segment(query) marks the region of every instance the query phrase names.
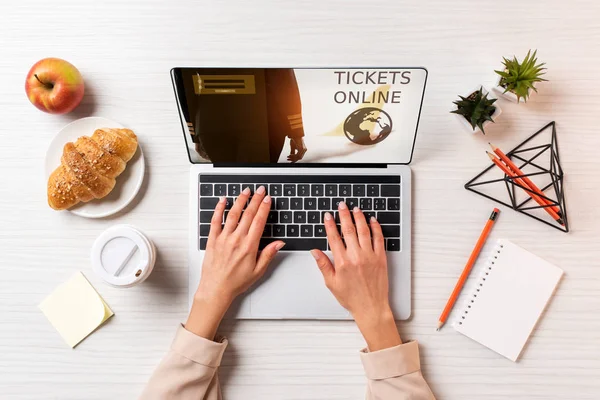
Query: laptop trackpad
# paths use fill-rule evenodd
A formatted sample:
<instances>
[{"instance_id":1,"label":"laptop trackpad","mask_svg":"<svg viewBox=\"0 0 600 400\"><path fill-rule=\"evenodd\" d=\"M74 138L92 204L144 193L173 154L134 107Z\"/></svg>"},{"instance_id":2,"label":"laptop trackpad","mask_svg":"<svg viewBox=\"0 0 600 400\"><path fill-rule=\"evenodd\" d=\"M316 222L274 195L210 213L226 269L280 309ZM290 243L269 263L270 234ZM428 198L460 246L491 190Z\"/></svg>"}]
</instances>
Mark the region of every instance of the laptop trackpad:
<instances>
[{"instance_id":1,"label":"laptop trackpad","mask_svg":"<svg viewBox=\"0 0 600 400\"><path fill-rule=\"evenodd\" d=\"M306 252L289 252L281 251L269 267L269 271L253 291L250 297L251 313L253 317L261 318L320 319L344 319L349 318L349 313L339 305L337 301L325 286L323 277L310 253Z\"/></svg>"}]
</instances>

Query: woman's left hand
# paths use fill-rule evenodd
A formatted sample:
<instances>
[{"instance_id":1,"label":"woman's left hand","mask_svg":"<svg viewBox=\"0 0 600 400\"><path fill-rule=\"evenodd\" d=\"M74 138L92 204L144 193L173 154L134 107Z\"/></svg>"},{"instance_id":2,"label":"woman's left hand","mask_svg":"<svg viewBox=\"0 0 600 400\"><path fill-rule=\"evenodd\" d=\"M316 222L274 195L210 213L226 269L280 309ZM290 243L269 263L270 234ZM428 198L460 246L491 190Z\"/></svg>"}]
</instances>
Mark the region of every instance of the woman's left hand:
<instances>
[{"instance_id":1,"label":"woman's left hand","mask_svg":"<svg viewBox=\"0 0 600 400\"><path fill-rule=\"evenodd\" d=\"M186 329L200 336L213 340L220 322L233 300L263 276L272 259L285 244L282 240L271 243L258 254L259 243L271 206L271 196L265 196L266 189L262 186L257 189L248 206L243 210L250 196L250 190L246 189L240 194L227 216L224 227L222 223L226 202L224 198L220 199L215 209L211 222L211 227L203 263L200 283L194 298L191 312L186 325Z\"/></svg>"}]
</instances>

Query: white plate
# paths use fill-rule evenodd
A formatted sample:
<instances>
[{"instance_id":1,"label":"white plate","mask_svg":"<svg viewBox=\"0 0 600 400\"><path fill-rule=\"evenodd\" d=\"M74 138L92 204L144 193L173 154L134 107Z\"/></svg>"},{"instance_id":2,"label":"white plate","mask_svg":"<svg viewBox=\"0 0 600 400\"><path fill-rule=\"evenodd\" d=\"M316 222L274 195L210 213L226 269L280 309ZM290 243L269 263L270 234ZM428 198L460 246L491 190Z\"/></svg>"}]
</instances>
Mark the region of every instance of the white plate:
<instances>
[{"instance_id":1,"label":"white plate","mask_svg":"<svg viewBox=\"0 0 600 400\"><path fill-rule=\"evenodd\" d=\"M138 142L138 148L135 154L127 164L125 171L116 178L116 184L113 190L105 197L101 199L96 199L86 203L81 202L68 210L76 215L89 218L102 218L117 213L127 206L135 197L142 185L145 171L145 163L142 150ZM102 117L87 117L75 121L62 128L51 142L46 154L45 167L46 179L59 166L64 146L67 142L73 142L81 136L91 136L97 128L124 128L121 124Z\"/></svg>"}]
</instances>

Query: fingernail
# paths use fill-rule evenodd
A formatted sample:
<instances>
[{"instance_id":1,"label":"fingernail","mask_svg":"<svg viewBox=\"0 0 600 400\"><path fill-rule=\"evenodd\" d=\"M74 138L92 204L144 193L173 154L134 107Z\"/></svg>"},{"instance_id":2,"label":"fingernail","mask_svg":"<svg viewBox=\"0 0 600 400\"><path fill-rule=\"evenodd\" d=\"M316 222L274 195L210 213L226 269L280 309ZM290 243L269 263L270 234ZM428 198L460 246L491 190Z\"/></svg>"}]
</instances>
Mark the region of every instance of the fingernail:
<instances>
[{"instance_id":1,"label":"fingernail","mask_svg":"<svg viewBox=\"0 0 600 400\"><path fill-rule=\"evenodd\" d=\"M220 196L219 203L224 203L226 201L226 197L222 196L221 198Z\"/></svg>"},{"instance_id":2,"label":"fingernail","mask_svg":"<svg viewBox=\"0 0 600 400\"><path fill-rule=\"evenodd\" d=\"M359 211L360 211L359 207L354 207L353 210L354 213L358 212Z\"/></svg>"},{"instance_id":3,"label":"fingernail","mask_svg":"<svg viewBox=\"0 0 600 400\"><path fill-rule=\"evenodd\" d=\"M324 216L324 219L328 221L332 219L332 215L328 212L326 212Z\"/></svg>"},{"instance_id":4,"label":"fingernail","mask_svg":"<svg viewBox=\"0 0 600 400\"><path fill-rule=\"evenodd\" d=\"M247 187L241 192L245 195L249 195L250 193L250 189Z\"/></svg>"},{"instance_id":5,"label":"fingernail","mask_svg":"<svg viewBox=\"0 0 600 400\"><path fill-rule=\"evenodd\" d=\"M276 250L278 251L284 247L285 246L285 242L281 242L276 245Z\"/></svg>"},{"instance_id":6,"label":"fingernail","mask_svg":"<svg viewBox=\"0 0 600 400\"><path fill-rule=\"evenodd\" d=\"M339 204L338 208L341 209L347 209L347 206L345 202L343 201L342 200Z\"/></svg>"},{"instance_id":7,"label":"fingernail","mask_svg":"<svg viewBox=\"0 0 600 400\"><path fill-rule=\"evenodd\" d=\"M265 188L264 186L260 186L256 191L257 194L261 194L261 195L265 193Z\"/></svg>"},{"instance_id":8,"label":"fingernail","mask_svg":"<svg viewBox=\"0 0 600 400\"><path fill-rule=\"evenodd\" d=\"M271 196L269 195L267 195L263 200L264 203L270 203L271 201Z\"/></svg>"},{"instance_id":9,"label":"fingernail","mask_svg":"<svg viewBox=\"0 0 600 400\"><path fill-rule=\"evenodd\" d=\"M370 221L373 222L377 222L376 218L373 216L371 216Z\"/></svg>"},{"instance_id":10,"label":"fingernail","mask_svg":"<svg viewBox=\"0 0 600 400\"><path fill-rule=\"evenodd\" d=\"M310 252L314 259L317 260L320 258L320 253L316 250L310 250Z\"/></svg>"}]
</instances>

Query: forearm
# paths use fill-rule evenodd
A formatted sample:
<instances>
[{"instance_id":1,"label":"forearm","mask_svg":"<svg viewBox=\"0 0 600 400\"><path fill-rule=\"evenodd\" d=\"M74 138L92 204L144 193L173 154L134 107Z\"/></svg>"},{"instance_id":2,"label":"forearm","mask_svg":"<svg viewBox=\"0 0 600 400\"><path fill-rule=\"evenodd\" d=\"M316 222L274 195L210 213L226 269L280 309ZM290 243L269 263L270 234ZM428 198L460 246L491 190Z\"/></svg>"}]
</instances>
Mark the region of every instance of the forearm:
<instances>
[{"instance_id":1,"label":"forearm","mask_svg":"<svg viewBox=\"0 0 600 400\"><path fill-rule=\"evenodd\" d=\"M420 363L417 342L402 343L391 309L387 306L380 311L371 310L354 315L357 324L367 344L367 349L362 350L361 357L368 380L367 399L393 400L408 398L418 400L428 400L435 399L422 375L420 369Z\"/></svg>"},{"instance_id":2,"label":"forearm","mask_svg":"<svg viewBox=\"0 0 600 400\"><path fill-rule=\"evenodd\" d=\"M402 342L399 333L397 329L392 311L388 307L378 312L370 312L355 315L355 319L360 331L364 338L370 351L376 351L400 345Z\"/></svg>"},{"instance_id":3,"label":"forearm","mask_svg":"<svg viewBox=\"0 0 600 400\"><path fill-rule=\"evenodd\" d=\"M150 380L141 398L142 400L170 398L187 399L221 399L217 372L227 341L223 339L215 338L218 327L230 304L227 296L218 296L206 290L199 290L196 294L185 326L179 328L170 350L159 365Z\"/></svg>"},{"instance_id":4,"label":"forearm","mask_svg":"<svg viewBox=\"0 0 600 400\"><path fill-rule=\"evenodd\" d=\"M397 346L378 351L371 352L366 349L361 352L361 359L368 379L367 400L396 400L400 399L423 400L436 400L421 372L418 346L417 342L408 342Z\"/></svg>"},{"instance_id":5,"label":"forearm","mask_svg":"<svg viewBox=\"0 0 600 400\"><path fill-rule=\"evenodd\" d=\"M212 299L197 292L194 298L190 313L184 328L196 335L209 340L213 340L216 334L218 328L231 302L225 299Z\"/></svg>"},{"instance_id":6,"label":"forearm","mask_svg":"<svg viewBox=\"0 0 600 400\"><path fill-rule=\"evenodd\" d=\"M220 364L223 353L227 345L227 341L222 339L215 342L196 335L180 326L170 349L156 369L146 386L140 398L142 400L149 400L171 398L175 398L183 400L212 399L220 399L220 390L218 384L217 370Z\"/></svg>"}]
</instances>

